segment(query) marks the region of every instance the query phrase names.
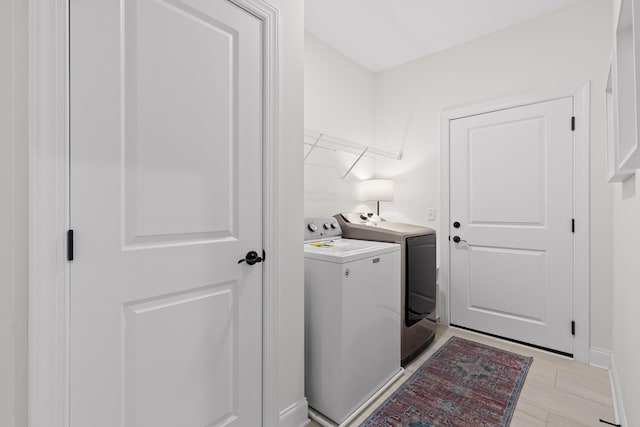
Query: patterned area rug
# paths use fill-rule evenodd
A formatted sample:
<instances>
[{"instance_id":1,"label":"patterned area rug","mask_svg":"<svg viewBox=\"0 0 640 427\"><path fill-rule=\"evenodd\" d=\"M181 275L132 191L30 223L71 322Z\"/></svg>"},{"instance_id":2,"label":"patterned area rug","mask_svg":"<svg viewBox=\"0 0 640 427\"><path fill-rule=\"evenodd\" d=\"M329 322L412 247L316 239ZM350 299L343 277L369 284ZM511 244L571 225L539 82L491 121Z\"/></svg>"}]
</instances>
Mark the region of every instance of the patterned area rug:
<instances>
[{"instance_id":1,"label":"patterned area rug","mask_svg":"<svg viewBox=\"0 0 640 427\"><path fill-rule=\"evenodd\" d=\"M365 427L424 427L447 426L508 426L532 359L527 357L457 337L452 337L428 360L388 399L360 426Z\"/></svg>"}]
</instances>

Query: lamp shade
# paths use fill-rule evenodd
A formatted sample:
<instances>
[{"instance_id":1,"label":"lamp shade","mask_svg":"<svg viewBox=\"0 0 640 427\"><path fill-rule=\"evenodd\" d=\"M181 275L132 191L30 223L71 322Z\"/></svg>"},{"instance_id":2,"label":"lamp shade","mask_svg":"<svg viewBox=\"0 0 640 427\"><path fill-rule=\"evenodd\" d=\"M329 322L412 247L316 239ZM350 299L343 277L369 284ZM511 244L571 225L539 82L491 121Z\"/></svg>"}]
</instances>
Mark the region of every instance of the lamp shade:
<instances>
[{"instance_id":1,"label":"lamp shade","mask_svg":"<svg viewBox=\"0 0 640 427\"><path fill-rule=\"evenodd\" d=\"M371 179L361 182L361 201L393 201L394 195L394 181L390 179Z\"/></svg>"}]
</instances>

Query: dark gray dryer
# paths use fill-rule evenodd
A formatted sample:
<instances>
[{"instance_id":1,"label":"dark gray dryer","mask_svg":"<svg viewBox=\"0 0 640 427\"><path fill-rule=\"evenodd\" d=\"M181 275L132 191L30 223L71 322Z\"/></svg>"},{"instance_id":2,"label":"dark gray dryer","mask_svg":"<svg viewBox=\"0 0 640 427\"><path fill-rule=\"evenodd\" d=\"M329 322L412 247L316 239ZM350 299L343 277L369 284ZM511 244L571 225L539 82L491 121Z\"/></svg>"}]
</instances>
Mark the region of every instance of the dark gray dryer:
<instances>
[{"instance_id":1,"label":"dark gray dryer","mask_svg":"<svg viewBox=\"0 0 640 427\"><path fill-rule=\"evenodd\" d=\"M401 358L403 367L431 343L435 336L436 278L436 237L435 230L421 226L385 221L375 214L357 213L342 213L334 216L342 229L343 237L353 239L388 242L401 244L401 261L402 265L401 280L402 321L401 340Z\"/></svg>"}]
</instances>

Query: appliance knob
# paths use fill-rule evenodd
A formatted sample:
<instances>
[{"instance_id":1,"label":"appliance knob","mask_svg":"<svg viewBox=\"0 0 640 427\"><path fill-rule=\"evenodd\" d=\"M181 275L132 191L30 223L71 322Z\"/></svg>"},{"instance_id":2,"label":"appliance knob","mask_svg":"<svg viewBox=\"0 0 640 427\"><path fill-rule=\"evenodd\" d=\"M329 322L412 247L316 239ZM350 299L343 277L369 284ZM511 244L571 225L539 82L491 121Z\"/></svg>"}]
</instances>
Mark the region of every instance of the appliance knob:
<instances>
[{"instance_id":1,"label":"appliance knob","mask_svg":"<svg viewBox=\"0 0 640 427\"><path fill-rule=\"evenodd\" d=\"M336 227L337 227L335 223L331 223L330 225L331 229L336 229Z\"/></svg>"},{"instance_id":2,"label":"appliance knob","mask_svg":"<svg viewBox=\"0 0 640 427\"><path fill-rule=\"evenodd\" d=\"M309 223L308 225L308 229L312 232L313 232L317 231L318 227L318 226L313 223Z\"/></svg>"},{"instance_id":3,"label":"appliance knob","mask_svg":"<svg viewBox=\"0 0 640 427\"><path fill-rule=\"evenodd\" d=\"M330 226L329 223L325 223L324 225L323 223L323 227L325 230L329 230Z\"/></svg>"},{"instance_id":4,"label":"appliance knob","mask_svg":"<svg viewBox=\"0 0 640 427\"><path fill-rule=\"evenodd\" d=\"M360 217L360 219L365 220L369 219L368 218L365 214L361 214Z\"/></svg>"}]
</instances>

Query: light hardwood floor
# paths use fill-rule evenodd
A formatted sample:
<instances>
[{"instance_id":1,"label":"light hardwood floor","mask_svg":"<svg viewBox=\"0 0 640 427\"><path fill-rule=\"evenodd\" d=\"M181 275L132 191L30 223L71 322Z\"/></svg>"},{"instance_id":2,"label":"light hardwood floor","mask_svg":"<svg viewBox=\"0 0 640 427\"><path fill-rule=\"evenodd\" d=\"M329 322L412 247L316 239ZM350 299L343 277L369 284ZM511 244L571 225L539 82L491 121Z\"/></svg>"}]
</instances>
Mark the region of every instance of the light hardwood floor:
<instances>
[{"instance_id":1,"label":"light hardwood floor","mask_svg":"<svg viewBox=\"0 0 640 427\"><path fill-rule=\"evenodd\" d=\"M608 371L603 369L592 367L555 354L538 350L533 348L455 328L438 327L436 339L432 345L409 365L405 369L405 375L350 424L357 427L428 359L440 347L453 335L472 340L527 356L533 356L533 361L521 392L512 421L510 426L542 426L565 427L596 426L603 427L607 425L599 422L600 418L613 422L614 415ZM319 427L317 423L311 421L310 427Z\"/></svg>"}]
</instances>

